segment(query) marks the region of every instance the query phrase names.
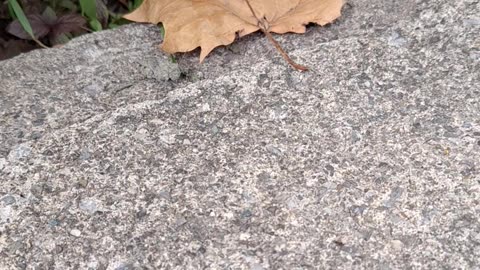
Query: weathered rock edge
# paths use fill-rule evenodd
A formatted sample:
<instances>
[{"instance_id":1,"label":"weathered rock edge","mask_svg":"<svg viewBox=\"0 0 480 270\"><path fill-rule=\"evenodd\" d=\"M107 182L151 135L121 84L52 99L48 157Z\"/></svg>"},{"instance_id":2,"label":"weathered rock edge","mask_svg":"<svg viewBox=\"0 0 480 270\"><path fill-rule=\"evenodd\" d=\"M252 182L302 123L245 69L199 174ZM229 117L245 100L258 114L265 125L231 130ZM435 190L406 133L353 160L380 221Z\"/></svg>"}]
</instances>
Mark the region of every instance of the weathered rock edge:
<instances>
[{"instance_id":1,"label":"weathered rock edge","mask_svg":"<svg viewBox=\"0 0 480 270\"><path fill-rule=\"evenodd\" d=\"M156 49L159 34L155 27L137 25L81 37L62 48L37 51L0 63L0 265L2 269L401 269L476 268L480 263L479 190L480 117L478 33L479 1L408 1L401 4L358 0L346 7L342 20L327 28L311 28L306 35L277 37L295 59L313 68L311 73L299 73L291 70L261 36L255 35L216 52L200 67L194 53L178 57L178 67Z\"/></svg>"}]
</instances>

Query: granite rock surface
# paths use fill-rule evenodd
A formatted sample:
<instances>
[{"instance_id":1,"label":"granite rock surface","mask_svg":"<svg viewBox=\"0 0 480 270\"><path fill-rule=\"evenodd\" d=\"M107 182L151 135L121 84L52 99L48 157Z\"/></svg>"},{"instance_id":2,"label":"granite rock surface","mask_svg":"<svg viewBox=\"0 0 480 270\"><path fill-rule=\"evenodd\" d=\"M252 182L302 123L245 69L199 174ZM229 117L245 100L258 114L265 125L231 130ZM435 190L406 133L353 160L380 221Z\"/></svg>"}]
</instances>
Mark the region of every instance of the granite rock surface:
<instances>
[{"instance_id":1,"label":"granite rock surface","mask_svg":"<svg viewBox=\"0 0 480 270\"><path fill-rule=\"evenodd\" d=\"M262 35L255 34L213 52L201 66L196 52L177 56L177 64L157 49L161 36L156 26L134 25L79 37L62 48L35 51L0 63L0 269L366 269L479 269L480 261L480 16L480 1L412 0L405 1L353 0L344 6L343 16L329 27L310 27L305 35L275 36L295 60L312 68L304 74L291 69Z\"/></svg>"}]
</instances>

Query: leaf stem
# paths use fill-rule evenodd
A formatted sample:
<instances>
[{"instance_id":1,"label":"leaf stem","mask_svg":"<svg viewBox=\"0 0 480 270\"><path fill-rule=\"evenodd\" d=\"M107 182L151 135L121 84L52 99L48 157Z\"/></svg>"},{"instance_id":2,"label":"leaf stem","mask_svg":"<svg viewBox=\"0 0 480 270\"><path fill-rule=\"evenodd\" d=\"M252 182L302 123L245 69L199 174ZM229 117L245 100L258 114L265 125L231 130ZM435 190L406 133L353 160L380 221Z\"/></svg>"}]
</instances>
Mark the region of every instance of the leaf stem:
<instances>
[{"instance_id":1,"label":"leaf stem","mask_svg":"<svg viewBox=\"0 0 480 270\"><path fill-rule=\"evenodd\" d=\"M268 28L265 24L264 20L262 20L258 17L254 11L254 10L249 1L250 0L245 0L252 14L258 22L258 26L267 37L270 42L272 43L282 56L291 66L300 71L309 71L308 67L303 66L297 63L291 59L278 42L274 39L273 35L269 32Z\"/></svg>"},{"instance_id":2,"label":"leaf stem","mask_svg":"<svg viewBox=\"0 0 480 270\"><path fill-rule=\"evenodd\" d=\"M269 40L275 47L280 53L282 56L291 66L300 71L308 71L309 69L308 67L301 65L292 60L288 55L283 49L279 43L274 39L271 33L266 30L262 28L263 33L266 35Z\"/></svg>"},{"instance_id":3,"label":"leaf stem","mask_svg":"<svg viewBox=\"0 0 480 270\"><path fill-rule=\"evenodd\" d=\"M34 37L32 37L32 40L35 42L41 47L45 49L46 49L50 48L41 42L41 41Z\"/></svg>"}]
</instances>

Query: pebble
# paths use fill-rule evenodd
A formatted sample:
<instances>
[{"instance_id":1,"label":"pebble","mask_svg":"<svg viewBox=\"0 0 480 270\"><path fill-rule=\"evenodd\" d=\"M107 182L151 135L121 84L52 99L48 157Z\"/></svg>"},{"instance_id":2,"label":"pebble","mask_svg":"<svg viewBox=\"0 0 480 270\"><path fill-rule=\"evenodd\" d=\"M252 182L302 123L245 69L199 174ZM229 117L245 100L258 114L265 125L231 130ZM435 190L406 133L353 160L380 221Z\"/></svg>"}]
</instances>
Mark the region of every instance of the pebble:
<instances>
[{"instance_id":1,"label":"pebble","mask_svg":"<svg viewBox=\"0 0 480 270\"><path fill-rule=\"evenodd\" d=\"M5 158L0 158L0 171L3 170L4 167L5 169L6 165L7 162Z\"/></svg>"},{"instance_id":2,"label":"pebble","mask_svg":"<svg viewBox=\"0 0 480 270\"><path fill-rule=\"evenodd\" d=\"M17 161L23 158L25 158L29 156L31 152L31 149L29 145L27 144L18 144L20 145L16 145L11 151L8 156L8 159L11 161Z\"/></svg>"},{"instance_id":3,"label":"pebble","mask_svg":"<svg viewBox=\"0 0 480 270\"><path fill-rule=\"evenodd\" d=\"M401 47L407 44L407 39L406 39L403 37L397 32L393 32L388 39L388 44L391 46L397 47Z\"/></svg>"},{"instance_id":4,"label":"pebble","mask_svg":"<svg viewBox=\"0 0 480 270\"><path fill-rule=\"evenodd\" d=\"M393 240L390 242L390 246L395 250L397 250L397 251L402 249L404 245L400 240Z\"/></svg>"},{"instance_id":5,"label":"pebble","mask_svg":"<svg viewBox=\"0 0 480 270\"><path fill-rule=\"evenodd\" d=\"M86 199L87 200L82 200L79 204L79 208L85 212L86 212L89 214L94 214L98 209L97 203L95 201Z\"/></svg>"},{"instance_id":6,"label":"pebble","mask_svg":"<svg viewBox=\"0 0 480 270\"><path fill-rule=\"evenodd\" d=\"M5 205L10 205L15 203L16 201L14 197L10 195L8 195L4 197L3 196L2 200Z\"/></svg>"},{"instance_id":7,"label":"pebble","mask_svg":"<svg viewBox=\"0 0 480 270\"><path fill-rule=\"evenodd\" d=\"M72 229L70 232L71 235L76 237L80 237L81 235L81 231L77 229Z\"/></svg>"}]
</instances>

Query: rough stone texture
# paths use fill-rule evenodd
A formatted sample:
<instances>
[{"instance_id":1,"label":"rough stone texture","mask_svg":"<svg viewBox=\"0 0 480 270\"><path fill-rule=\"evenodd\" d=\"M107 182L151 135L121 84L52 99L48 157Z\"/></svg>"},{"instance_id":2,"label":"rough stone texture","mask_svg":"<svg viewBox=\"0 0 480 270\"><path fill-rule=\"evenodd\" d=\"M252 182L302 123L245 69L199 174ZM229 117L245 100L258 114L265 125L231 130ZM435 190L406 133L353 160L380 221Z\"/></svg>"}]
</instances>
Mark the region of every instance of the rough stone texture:
<instances>
[{"instance_id":1,"label":"rough stone texture","mask_svg":"<svg viewBox=\"0 0 480 270\"><path fill-rule=\"evenodd\" d=\"M262 35L252 35L228 47L218 49L200 66L197 52L178 56L178 66L157 50L159 32L156 27L137 25L80 37L62 48L36 51L0 63L0 269L430 269L480 269L480 94L479 1L467 0L407 1L355 0L346 5L341 19L327 28L311 27L305 35L286 35L277 37L293 58L313 69L305 74L291 70Z\"/></svg>"}]
</instances>

